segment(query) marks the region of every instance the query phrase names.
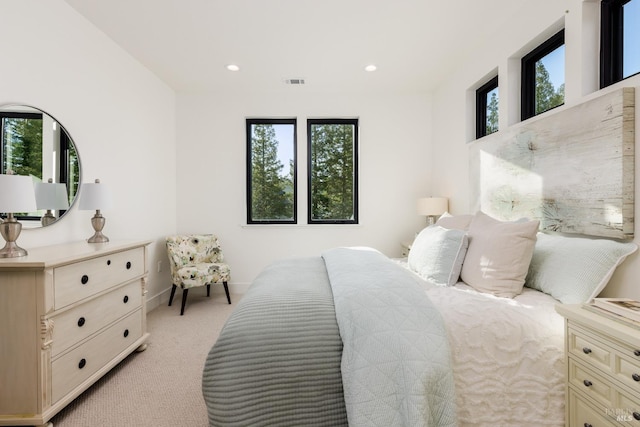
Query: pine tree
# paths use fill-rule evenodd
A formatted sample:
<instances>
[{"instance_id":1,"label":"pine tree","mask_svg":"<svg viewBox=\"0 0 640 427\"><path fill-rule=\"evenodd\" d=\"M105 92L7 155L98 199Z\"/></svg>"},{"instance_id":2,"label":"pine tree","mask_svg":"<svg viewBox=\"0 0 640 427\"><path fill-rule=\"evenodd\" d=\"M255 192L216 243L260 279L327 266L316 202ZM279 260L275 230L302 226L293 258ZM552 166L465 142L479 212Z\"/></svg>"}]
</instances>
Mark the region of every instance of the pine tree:
<instances>
[{"instance_id":1,"label":"pine tree","mask_svg":"<svg viewBox=\"0 0 640 427\"><path fill-rule=\"evenodd\" d=\"M547 70L542 61L538 61L536 65L535 104L535 115L551 109L564 103L564 83L556 91L551 81Z\"/></svg>"}]
</instances>

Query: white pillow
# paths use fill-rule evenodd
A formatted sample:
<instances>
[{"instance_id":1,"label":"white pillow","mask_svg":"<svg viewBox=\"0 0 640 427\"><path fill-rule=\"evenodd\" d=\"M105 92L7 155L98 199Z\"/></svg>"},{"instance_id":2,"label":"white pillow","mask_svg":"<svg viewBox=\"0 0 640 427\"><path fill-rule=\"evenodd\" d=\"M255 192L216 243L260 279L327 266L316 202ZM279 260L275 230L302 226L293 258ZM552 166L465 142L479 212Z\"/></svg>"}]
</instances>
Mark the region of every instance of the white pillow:
<instances>
[{"instance_id":1,"label":"white pillow","mask_svg":"<svg viewBox=\"0 0 640 427\"><path fill-rule=\"evenodd\" d=\"M629 255L637 250L637 244L629 242L625 243L604 239L594 239L575 237L569 237L539 233L526 281L524 285L548 294L565 304L575 304L588 302L599 294L604 288L616 269Z\"/></svg>"},{"instance_id":2,"label":"white pillow","mask_svg":"<svg viewBox=\"0 0 640 427\"><path fill-rule=\"evenodd\" d=\"M479 211L472 220L468 231L469 241L469 246L462 270L461 275L463 281L477 290L498 296L511 298L521 293L526 277L536 241L536 235L539 225L539 221L528 221L506 222L497 220Z\"/></svg>"},{"instance_id":3,"label":"white pillow","mask_svg":"<svg viewBox=\"0 0 640 427\"><path fill-rule=\"evenodd\" d=\"M462 266L468 244L468 240L465 232L460 230L446 229L437 225L432 225L422 230L415 239L408 256L408 264L409 268L425 279L437 285L448 286L455 284L459 279Z\"/></svg>"},{"instance_id":4,"label":"white pillow","mask_svg":"<svg viewBox=\"0 0 640 427\"><path fill-rule=\"evenodd\" d=\"M457 215L452 215L446 211L437 221L435 224L448 229L468 230L472 219L473 219L473 215L469 214Z\"/></svg>"}]
</instances>

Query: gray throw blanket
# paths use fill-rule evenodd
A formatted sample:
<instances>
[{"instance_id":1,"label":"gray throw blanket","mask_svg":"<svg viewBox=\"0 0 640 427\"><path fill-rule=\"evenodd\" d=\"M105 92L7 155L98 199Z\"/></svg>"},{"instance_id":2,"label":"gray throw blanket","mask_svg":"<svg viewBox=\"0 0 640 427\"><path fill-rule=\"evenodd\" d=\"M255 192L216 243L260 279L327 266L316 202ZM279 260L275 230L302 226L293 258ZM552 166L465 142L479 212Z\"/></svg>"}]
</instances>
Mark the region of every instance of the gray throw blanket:
<instances>
[{"instance_id":1,"label":"gray throw blanket","mask_svg":"<svg viewBox=\"0 0 640 427\"><path fill-rule=\"evenodd\" d=\"M337 319L343 343L342 378L349 426L456 426L455 391L446 331L441 316L426 295L417 278L380 253L368 248L339 248L323 254L333 292Z\"/></svg>"}]
</instances>

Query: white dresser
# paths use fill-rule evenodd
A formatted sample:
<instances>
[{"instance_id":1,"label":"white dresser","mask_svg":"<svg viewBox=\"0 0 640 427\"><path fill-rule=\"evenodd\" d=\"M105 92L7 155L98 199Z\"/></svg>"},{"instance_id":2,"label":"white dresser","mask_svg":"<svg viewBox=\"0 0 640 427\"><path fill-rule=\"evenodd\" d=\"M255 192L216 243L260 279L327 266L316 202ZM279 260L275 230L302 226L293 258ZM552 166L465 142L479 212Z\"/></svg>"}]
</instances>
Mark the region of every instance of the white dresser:
<instances>
[{"instance_id":1,"label":"white dresser","mask_svg":"<svg viewBox=\"0 0 640 427\"><path fill-rule=\"evenodd\" d=\"M149 335L146 331L146 310L145 301L147 270L147 247L150 242L113 242L98 244L82 242L28 249L28 256L0 260L0 426L15 425L44 425L58 412L128 355L137 349L142 350Z\"/></svg>"},{"instance_id":2,"label":"white dresser","mask_svg":"<svg viewBox=\"0 0 640 427\"><path fill-rule=\"evenodd\" d=\"M577 306L558 305L556 310L565 317L565 348L567 368L567 422L568 427L640 426L640 330L610 319Z\"/></svg>"}]
</instances>

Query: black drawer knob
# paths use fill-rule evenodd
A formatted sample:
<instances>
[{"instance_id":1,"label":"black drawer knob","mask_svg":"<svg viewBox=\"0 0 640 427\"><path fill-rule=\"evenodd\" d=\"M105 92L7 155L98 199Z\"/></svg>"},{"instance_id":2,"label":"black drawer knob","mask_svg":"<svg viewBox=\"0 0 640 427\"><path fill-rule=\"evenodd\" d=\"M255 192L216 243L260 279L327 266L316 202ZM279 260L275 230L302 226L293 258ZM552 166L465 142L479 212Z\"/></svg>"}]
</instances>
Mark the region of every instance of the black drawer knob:
<instances>
[{"instance_id":1,"label":"black drawer knob","mask_svg":"<svg viewBox=\"0 0 640 427\"><path fill-rule=\"evenodd\" d=\"M640 375L636 373L635 373L633 374L632 375L632 379L635 381L640 382Z\"/></svg>"},{"instance_id":2,"label":"black drawer knob","mask_svg":"<svg viewBox=\"0 0 640 427\"><path fill-rule=\"evenodd\" d=\"M130 269L132 265L131 262L127 262L126 265L126 269Z\"/></svg>"},{"instance_id":3,"label":"black drawer knob","mask_svg":"<svg viewBox=\"0 0 640 427\"><path fill-rule=\"evenodd\" d=\"M638 349L634 350L634 355L640 357L640 350L636 350Z\"/></svg>"},{"instance_id":4,"label":"black drawer knob","mask_svg":"<svg viewBox=\"0 0 640 427\"><path fill-rule=\"evenodd\" d=\"M583 384L587 387L589 387L593 385L594 384L590 381L585 379L583 382Z\"/></svg>"},{"instance_id":5,"label":"black drawer knob","mask_svg":"<svg viewBox=\"0 0 640 427\"><path fill-rule=\"evenodd\" d=\"M586 347L585 346L582 350L585 354L589 354L593 351L590 348Z\"/></svg>"},{"instance_id":6,"label":"black drawer knob","mask_svg":"<svg viewBox=\"0 0 640 427\"><path fill-rule=\"evenodd\" d=\"M81 359L78 365L78 367L79 369L83 369L86 365L86 359L82 358L84 359Z\"/></svg>"},{"instance_id":7,"label":"black drawer knob","mask_svg":"<svg viewBox=\"0 0 640 427\"><path fill-rule=\"evenodd\" d=\"M89 279L90 278L86 275L83 275L81 278L81 283L84 285L88 283Z\"/></svg>"},{"instance_id":8,"label":"black drawer knob","mask_svg":"<svg viewBox=\"0 0 640 427\"><path fill-rule=\"evenodd\" d=\"M129 333L129 331L130 330L126 329L123 334L123 335L125 338L128 337Z\"/></svg>"},{"instance_id":9,"label":"black drawer knob","mask_svg":"<svg viewBox=\"0 0 640 427\"><path fill-rule=\"evenodd\" d=\"M85 322L85 318L83 317L81 317L79 318L77 323L78 327L80 327L84 326Z\"/></svg>"},{"instance_id":10,"label":"black drawer knob","mask_svg":"<svg viewBox=\"0 0 640 427\"><path fill-rule=\"evenodd\" d=\"M126 294L123 299L123 303L126 303L124 304L128 303L129 299L129 298Z\"/></svg>"},{"instance_id":11,"label":"black drawer knob","mask_svg":"<svg viewBox=\"0 0 640 427\"><path fill-rule=\"evenodd\" d=\"M634 419L639 420L640 420L640 414L639 412L635 412L634 410L633 415Z\"/></svg>"},{"instance_id":12,"label":"black drawer knob","mask_svg":"<svg viewBox=\"0 0 640 427\"><path fill-rule=\"evenodd\" d=\"M584 427L594 427L589 423L584 423Z\"/></svg>"},{"instance_id":13,"label":"black drawer knob","mask_svg":"<svg viewBox=\"0 0 640 427\"><path fill-rule=\"evenodd\" d=\"M107 260L107 265L110 266L111 264L111 260Z\"/></svg>"}]
</instances>

